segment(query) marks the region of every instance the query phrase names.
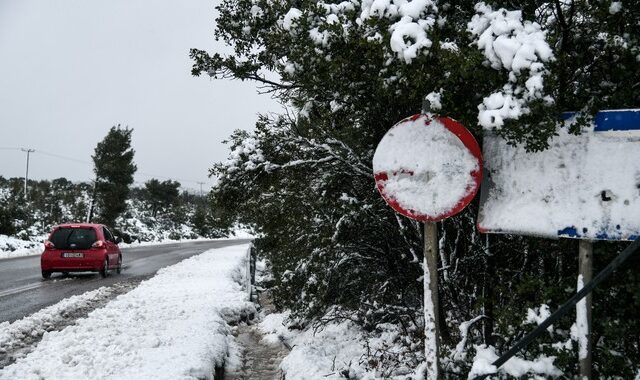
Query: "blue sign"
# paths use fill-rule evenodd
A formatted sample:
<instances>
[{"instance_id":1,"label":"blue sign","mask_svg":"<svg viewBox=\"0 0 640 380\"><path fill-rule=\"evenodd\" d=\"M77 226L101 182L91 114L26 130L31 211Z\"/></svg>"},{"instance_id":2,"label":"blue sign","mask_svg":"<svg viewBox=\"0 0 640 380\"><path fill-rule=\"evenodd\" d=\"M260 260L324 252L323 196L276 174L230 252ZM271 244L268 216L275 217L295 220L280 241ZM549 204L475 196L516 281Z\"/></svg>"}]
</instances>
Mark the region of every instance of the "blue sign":
<instances>
[{"instance_id":1,"label":"blue sign","mask_svg":"<svg viewBox=\"0 0 640 380\"><path fill-rule=\"evenodd\" d=\"M640 109L629 109L627 110L609 110L599 111L594 118L595 132L610 131L636 131L640 130ZM561 116L563 120L568 120L579 113L573 112L564 112Z\"/></svg>"}]
</instances>

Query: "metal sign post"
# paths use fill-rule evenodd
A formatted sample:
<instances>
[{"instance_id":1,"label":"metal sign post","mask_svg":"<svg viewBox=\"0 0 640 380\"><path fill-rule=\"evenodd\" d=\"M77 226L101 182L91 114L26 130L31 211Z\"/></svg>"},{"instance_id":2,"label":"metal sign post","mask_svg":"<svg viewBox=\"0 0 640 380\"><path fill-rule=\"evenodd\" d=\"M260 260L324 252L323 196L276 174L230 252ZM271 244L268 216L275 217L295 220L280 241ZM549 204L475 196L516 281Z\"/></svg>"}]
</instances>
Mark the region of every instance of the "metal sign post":
<instances>
[{"instance_id":1,"label":"metal sign post","mask_svg":"<svg viewBox=\"0 0 640 380\"><path fill-rule=\"evenodd\" d=\"M423 113L411 116L401 121L391 128L379 143L373 158L374 176L378 190L385 201L398 213L424 223L424 256L423 263L425 356L426 378L430 380L437 380L441 377L439 365L439 331L438 264L438 242L436 222L452 216L460 212L471 202L479 188L482 176L482 160L480 148L472 134L459 123L452 119L429 114L427 109L423 109ZM456 197L442 197L446 191L456 191Z\"/></svg>"},{"instance_id":2,"label":"metal sign post","mask_svg":"<svg viewBox=\"0 0 640 380\"><path fill-rule=\"evenodd\" d=\"M592 380L592 296L590 292L585 298L576 304L576 323L582 335L579 339L578 343L579 349L580 379L585 380ZM590 282L592 278L593 265L592 260L593 247L591 241L583 240L579 240L579 274L578 278L577 291L581 290L585 284Z\"/></svg>"},{"instance_id":3,"label":"metal sign post","mask_svg":"<svg viewBox=\"0 0 640 380\"><path fill-rule=\"evenodd\" d=\"M424 223L424 258L423 262L424 274L423 278L424 292L425 345L425 358L427 365L428 378L440 379L439 366L439 356L440 340L439 317L438 274L437 270L438 256L438 246L437 227L436 222L428 221Z\"/></svg>"}]
</instances>

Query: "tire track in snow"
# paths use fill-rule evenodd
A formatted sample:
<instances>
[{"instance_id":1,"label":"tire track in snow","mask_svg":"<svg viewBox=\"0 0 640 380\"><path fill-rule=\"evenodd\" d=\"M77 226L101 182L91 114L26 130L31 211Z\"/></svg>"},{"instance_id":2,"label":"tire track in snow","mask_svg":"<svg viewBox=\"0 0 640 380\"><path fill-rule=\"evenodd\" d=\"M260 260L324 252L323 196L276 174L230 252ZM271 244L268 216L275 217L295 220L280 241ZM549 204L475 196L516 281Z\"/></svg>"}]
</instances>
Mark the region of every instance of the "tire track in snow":
<instances>
[{"instance_id":1,"label":"tire track in snow","mask_svg":"<svg viewBox=\"0 0 640 380\"><path fill-rule=\"evenodd\" d=\"M46 332L59 331L76 323L77 320L86 317L90 312L103 306L118 295L126 293L137 285L138 281L118 283L108 287L104 287L67 298L57 303L12 323L6 322L0 323L0 370L30 353L38 344Z\"/></svg>"}]
</instances>

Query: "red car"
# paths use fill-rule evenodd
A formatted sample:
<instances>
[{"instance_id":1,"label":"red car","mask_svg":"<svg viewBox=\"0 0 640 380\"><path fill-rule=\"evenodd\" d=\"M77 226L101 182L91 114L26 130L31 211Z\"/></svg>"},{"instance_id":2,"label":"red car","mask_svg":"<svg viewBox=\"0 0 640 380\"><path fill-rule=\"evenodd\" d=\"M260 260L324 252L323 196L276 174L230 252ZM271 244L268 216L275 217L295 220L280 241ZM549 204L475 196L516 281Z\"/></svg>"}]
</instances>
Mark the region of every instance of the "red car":
<instances>
[{"instance_id":1,"label":"red car","mask_svg":"<svg viewBox=\"0 0 640 380\"><path fill-rule=\"evenodd\" d=\"M122 264L122 255L118 245L120 238L116 238L103 224L82 224L63 224L55 227L48 239L44 244L44 251L41 256L41 265L42 277L48 280L53 272L73 272L96 271L100 273L102 277L106 277L110 270L114 269L121 274Z\"/></svg>"}]
</instances>

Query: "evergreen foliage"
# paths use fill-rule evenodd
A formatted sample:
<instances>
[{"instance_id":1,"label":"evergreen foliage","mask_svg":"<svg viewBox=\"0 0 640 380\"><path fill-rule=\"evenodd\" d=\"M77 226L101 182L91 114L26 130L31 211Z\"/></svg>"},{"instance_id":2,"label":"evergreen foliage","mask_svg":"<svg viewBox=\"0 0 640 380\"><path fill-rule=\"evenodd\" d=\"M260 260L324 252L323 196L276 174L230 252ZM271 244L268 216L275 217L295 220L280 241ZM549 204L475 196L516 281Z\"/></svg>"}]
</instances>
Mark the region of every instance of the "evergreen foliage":
<instances>
[{"instance_id":1,"label":"evergreen foliage","mask_svg":"<svg viewBox=\"0 0 640 380\"><path fill-rule=\"evenodd\" d=\"M64 223L76 223L85 221L89 211L94 186L87 182L72 182L64 178L49 180L29 180L30 200L25 204L23 189L23 179L19 178L6 179L0 176L0 234L31 241L39 241L50 232L53 226ZM171 188L178 190L178 196L171 192L170 201L165 202L161 211L153 216L153 207L157 200L150 200L146 188L132 187L126 202L126 210L117 218L118 232L128 244L133 241L158 241L168 239L180 240L202 237L217 237L226 236L226 231L211 229L211 214L208 209L203 207L206 201L206 197L185 191L179 191L180 184L174 181L162 181L170 182ZM204 225L197 225L196 210L200 210L201 216L205 220ZM148 182L163 183L153 179Z\"/></svg>"},{"instance_id":2,"label":"evergreen foliage","mask_svg":"<svg viewBox=\"0 0 640 380\"><path fill-rule=\"evenodd\" d=\"M150 205L152 212L152 216L156 217L159 211L163 212L175 205L178 200L180 183L176 181L166 180L161 182L155 178L146 182L144 186L144 197L146 202Z\"/></svg>"},{"instance_id":3,"label":"evergreen foliage","mask_svg":"<svg viewBox=\"0 0 640 380\"><path fill-rule=\"evenodd\" d=\"M133 182L133 175L137 169L133 161L134 151L131 147L131 136L134 129L124 128L118 125L111 128L103 140L97 144L93 157L94 164L94 172L96 176L95 189L95 198L99 213L98 220L107 225L115 227L116 218L125 211L130 186Z\"/></svg>"},{"instance_id":4,"label":"evergreen foliage","mask_svg":"<svg viewBox=\"0 0 640 380\"><path fill-rule=\"evenodd\" d=\"M376 192L370 163L376 145L387 130L398 121L419 111L425 94L441 94L440 113L462 121L480 140L479 107L490 95L510 90L519 97L525 89L528 71L519 76L502 66L493 67L480 50L467 25L483 8L464 1L442 3L420 14L426 20L433 16L429 37L432 44L408 62L390 47L391 33L401 16L385 13L363 19L361 9L372 1L338 3L311 1L224 0L219 7L216 36L234 49L229 56L192 49L193 74L256 81L280 100L285 109L281 115L261 116L254 132L236 131L230 138L230 158L211 169L220 180L211 197L216 226L222 229L236 221L253 226L260 235L259 249L272 263L276 281L274 292L277 305L289 309L304 323L343 318L354 320L371 331L387 321L405 326L403 341L418 363L420 359L421 268L422 250L421 225L393 213ZM545 303L553 310L576 290L577 246L572 240L555 241L514 236L481 236L476 229L477 200L461 214L440 224L440 292L445 370L451 377L468 372L475 344L490 344L503 352L533 327L522 323L528 309L537 310ZM494 131L513 143L524 143L530 151L545 149L563 110L583 110L585 115L575 132L598 110L640 106L640 6L626 3L620 12L611 12L609 2L527 1L518 3L523 19L539 23L555 56L544 63L544 86L539 94L523 102L527 110ZM622 272L620 281L612 281L594 295L596 350L594 357L596 376L634 377L640 363L638 319L629 315L638 307L638 278ZM523 356L530 359L542 354L557 356L556 365L568 374L577 372L576 344L570 340L571 318L567 318ZM596 243L596 252L603 258L616 254L621 244ZM480 316L464 338L458 327ZM492 9L513 8L513 2L496 1ZM393 354L371 353L385 358L392 369ZM279 80L265 74L276 71ZM595 271L605 264L597 261Z\"/></svg>"}]
</instances>

